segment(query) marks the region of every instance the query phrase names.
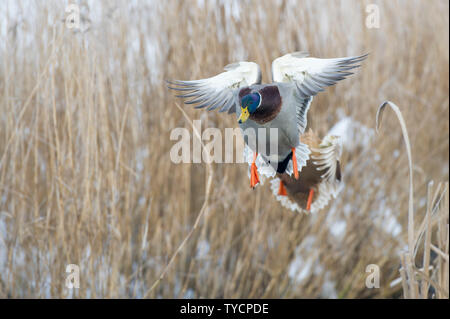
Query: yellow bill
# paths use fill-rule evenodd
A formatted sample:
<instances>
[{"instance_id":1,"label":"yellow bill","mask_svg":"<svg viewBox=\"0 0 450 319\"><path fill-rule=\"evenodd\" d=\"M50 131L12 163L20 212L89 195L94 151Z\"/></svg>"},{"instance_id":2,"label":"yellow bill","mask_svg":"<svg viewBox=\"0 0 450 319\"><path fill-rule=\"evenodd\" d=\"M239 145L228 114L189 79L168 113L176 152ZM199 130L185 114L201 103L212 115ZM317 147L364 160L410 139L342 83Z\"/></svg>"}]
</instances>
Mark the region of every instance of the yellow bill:
<instances>
[{"instance_id":1,"label":"yellow bill","mask_svg":"<svg viewBox=\"0 0 450 319\"><path fill-rule=\"evenodd\" d=\"M243 123L248 119L250 114L248 110L248 107L242 108L241 106L241 114L239 118L238 117L238 122L239 124Z\"/></svg>"}]
</instances>

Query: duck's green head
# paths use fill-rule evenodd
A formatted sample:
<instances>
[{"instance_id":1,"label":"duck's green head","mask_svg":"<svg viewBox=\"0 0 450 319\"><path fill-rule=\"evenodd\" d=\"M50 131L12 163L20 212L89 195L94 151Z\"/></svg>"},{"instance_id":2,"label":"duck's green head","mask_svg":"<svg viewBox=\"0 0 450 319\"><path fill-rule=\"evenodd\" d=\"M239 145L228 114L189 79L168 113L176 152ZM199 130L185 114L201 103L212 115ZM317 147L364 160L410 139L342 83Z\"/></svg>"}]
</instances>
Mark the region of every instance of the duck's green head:
<instances>
[{"instance_id":1,"label":"duck's green head","mask_svg":"<svg viewBox=\"0 0 450 319\"><path fill-rule=\"evenodd\" d=\"M239 118L238 117L238 122L239 124L243 123L248 119L250 115L254 113L256 110L261 104L261 95L258 93L252 93L242 97L241 102L241 114Z\"/></svg>"}]
</instances>

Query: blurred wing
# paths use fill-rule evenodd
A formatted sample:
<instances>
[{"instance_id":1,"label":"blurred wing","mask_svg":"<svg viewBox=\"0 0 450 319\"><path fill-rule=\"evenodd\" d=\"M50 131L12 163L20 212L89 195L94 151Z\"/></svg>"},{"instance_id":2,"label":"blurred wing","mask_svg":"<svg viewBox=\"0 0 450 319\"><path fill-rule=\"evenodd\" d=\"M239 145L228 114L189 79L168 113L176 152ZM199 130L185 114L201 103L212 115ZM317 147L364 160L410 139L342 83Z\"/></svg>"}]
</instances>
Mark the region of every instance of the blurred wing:
<instances>
[{"instance_id":1,"label":"blurred wing","mask_svg":"<svg viewBox=\"0 0 450 319\"><path fill-rule=\"evenodd\" d=\"M312 100L312 97L324 90L325 87L333 85L347 76L352 74L350 70L359 66L357 63L365 59L368 54L359 56L329 59L309 58L307 53L303 52L294 52L275 59L272 63L272 80L275 82L289 82L294 84L296 88L296 98L298 102L297 111L300 133L304 132L307 122L306 115Z\"/></svg>"},{"instance_id":2,"label":"blurred wing","mask_svg":"<svg viewBox=\"0 0 450 319\"><path fill-rule=\"evenodd\" d=\"M271 184L270 187L275 198L279 201L282 206L289 209L293 211L308 213L309 212L303 209L293 200L286 196L279 195L279 191L280 179L277 177L270 181Z\"/></svg>"},{"instance_id":3,"label":"blurred wing","mask_svg":"<svg viewBox=\"0 0 450 319\"><path fill-rule=\"evenodd\" d=\"M325 172L321 177L326 181L333 182L336 180L340 180L339 162L342 152L342 142L340 137L332 135L327 135L320 144L318 148L311 148L314 153L311 157L314 165L316 165L318 170L324 170Z\"/></svg>"},{"instance_id":4,"label":"blurred wing","mask_svg":"<svg viewBox=\"0 0 450 319\"><path fill-rule=\"evenodd\" d=\"M318 170L325 170L325 173L321 176L323 179L319 186L318 193L319 195L311 206L311 212L317 211L325 207L332 198L336 198L341 189L342 183L341 185L340 159L342 152L342 142L339 136L327 135L323 140L319 146L319 148L314 148L312 149L315 154L311 156L312 159Z\"/></svg>"},{"instance_id":5,"label":"blurred wing","mask_svg":"<svg viewBox=\"0 0 450 319\"><path fill-rule=\"evenodd\" d=\"M332 198L336 198L340 191L342 187L341 183L337 182L338 181L332 182L325 181L321 183L320 184L318 188L318 196L311 205L311 213L314 213L322 209L329 203Z\"/></svg>"},{"instance_id":6,"label":"blurred wing","mask_svg":"<svg viewBox=\"0 0 450 319\"><path fill-rule=\"evenodd\" d=\"M318 188L318 196L314 200L311 205L310 211L303 208L292 198L285 196L279 195L279 191L280 179L276 177L270 181L271 185L270 186L273 194L283 207L290 209L291 211L295 211L306 214L310 213L314 214L326 206L332 198L336 198L340 190L340 183L321 182Z\"/></svg>"},{"instance_id":7,"label":"blurred wing","mask_svg":"<svg viewBox=\"0 0 450 319\"><path fill-rule=\"evenodd\" d=\"M235 98L237 89L261 82L261 72L258 64L251 62L239 62L228 65L224 68L225 71L213 77L191 81L168 81L170 90L171 89L183 92L176 97L186 98L185 104L193 104L197 108L203 108L207 107L208 110L213 110L219 108L219 112L226 112L231 113L235 112Z\"/></svg>"}]
</instances>

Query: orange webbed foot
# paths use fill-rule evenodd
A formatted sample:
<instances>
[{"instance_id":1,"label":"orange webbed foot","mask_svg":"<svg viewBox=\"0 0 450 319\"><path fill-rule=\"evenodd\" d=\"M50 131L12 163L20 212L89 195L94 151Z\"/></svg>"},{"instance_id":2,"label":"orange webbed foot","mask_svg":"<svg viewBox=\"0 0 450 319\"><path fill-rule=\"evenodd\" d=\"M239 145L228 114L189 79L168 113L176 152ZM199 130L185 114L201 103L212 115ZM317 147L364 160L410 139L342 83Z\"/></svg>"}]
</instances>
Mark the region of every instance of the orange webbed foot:
<instances>
[{"instance_id":1,"label":"orange webbed foot","mask_svg":"<svg viewBox=\"0 0 450 319\"><path fill-rule=\"evenodd\" d=\"M286 188L285 187L283 181L280 180L279 188L278 193L278 195L283 196L287 196Z\"/></svg>"},{"instance_id":2,"label":"orange webbed foot","mask_svg":"<svg viewBox=\"0 0 450 319\"><path fill-rule=\"evenodd\" d=\"M251 171L250 184L251 188L253 188L260 182L259 179L257 171L257 168L255 163L256 161L257 153L255 152L252 164L251 165Z\"/></svg>"},{"instance_id":3,"label":"orange webbed foot","mask_svg":"<svg viewBox=\"0 0 450 319\"><path fill-rule=\"evenodd\" d=\"M309 196L308 197L306 210L310 211L311 207L312 200L314 195L314 190L312 187L309 192Z\"/></svg>"},{"instance_id":4,"label":"orange webbed foot","mask_svg":"<svg viewBox=\"0 0 450 319\"><path fill-rule=\"evenodd\" d=\"M299 177L298 166L296 156L296 152L294 151L296 151L295 147L293 148L292 149L292 157L293 167L294 175L295 179L298 179Z\"/></svg>"}]
</instances>

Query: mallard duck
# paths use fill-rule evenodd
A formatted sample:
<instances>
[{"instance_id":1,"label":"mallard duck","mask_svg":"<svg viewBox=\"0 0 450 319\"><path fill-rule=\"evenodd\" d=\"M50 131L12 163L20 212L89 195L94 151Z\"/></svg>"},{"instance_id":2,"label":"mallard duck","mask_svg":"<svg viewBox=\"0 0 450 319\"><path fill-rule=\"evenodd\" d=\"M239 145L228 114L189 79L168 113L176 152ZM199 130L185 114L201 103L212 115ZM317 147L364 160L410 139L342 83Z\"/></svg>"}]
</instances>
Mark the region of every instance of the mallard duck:
<instances>
[{"instance_id":1,"label":"mallard duck","mask_svg":"<svg viewBox=\"0 0 450 319\"><path fill-rule=\"evenodd\" d=\"M212 77L193 81L168 81L170 89L180 91L179 97L188 99L184 103L192 104L197 108L205 108L221 112L236 113L237 122L244 133L245 144L244 158L249 161L250 169L250 185L253 189L260 181L258 172L267 177L273 177L277 174L286 174L298 179L302 168L307 164L311 151L306 143L301 141L300 137L305 131L307 124L307 113L313 97L319 92L352 74L350 70L359 66L358 63L365 59L367 55L329 59L309 58L307 53L301 52L295 52L279 57L272 62L272 84L261 84L261 69L255 62L239 62L227 65L224 72ZM258 132L255 140L250 141L245 134L247 129L252 129ZM269 134L270 129L275 129L277 133L275 138ZM266 129L262 136L257 129Z\"/></svg>"},{"instance_id":2,"label":"mallard duck","mask_svg":"<svg viewBox=\"0 0 450 319\"><path fill-rule=\"evenodd\" d=\"M295 211L302 212L315 212L326 206L330 199L337 196L340 189L341 181L340 158L342 151L342 146L340 137L332 135L327 135L322 141L311 129L300 137L301 142L306 144L311 151L310 158L299 174L299 179L295 179L285 173L278 173L276 177L271 180L271 188L273 193L283 206Z\"/></svg>"}]
</instances>

